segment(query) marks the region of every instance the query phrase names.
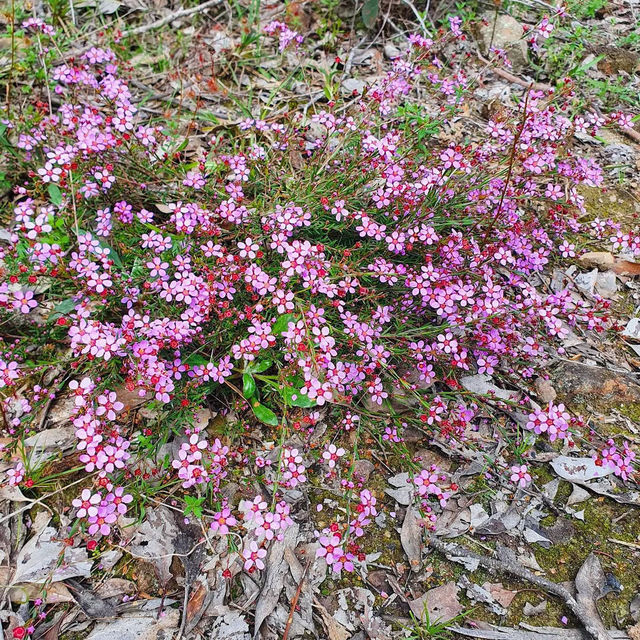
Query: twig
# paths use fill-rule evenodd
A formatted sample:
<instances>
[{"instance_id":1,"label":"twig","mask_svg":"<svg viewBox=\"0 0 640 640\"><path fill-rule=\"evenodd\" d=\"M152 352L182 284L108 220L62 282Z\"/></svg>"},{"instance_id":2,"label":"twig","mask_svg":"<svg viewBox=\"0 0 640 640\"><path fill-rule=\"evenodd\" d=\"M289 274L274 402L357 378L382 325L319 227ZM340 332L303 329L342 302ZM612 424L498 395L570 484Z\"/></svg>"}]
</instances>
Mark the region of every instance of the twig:
<instances>
[{"instance_id":1,"label":"twig","mask_svg":"<svg viewBox=\"0 0 640 640\"><path fill-rule=\"evenodd\" d=\"M508 170L504 185L496 212L488 228L483 235L483 239L487 238L497 222L501 213L505 197L509 187L512 173L515 162L517 147L519 141L523 133L528 115L527 110L531 88L530 86L525 95L522 120L515 134L511 151ZM477 225L476 223L474 230Z\"/></svg>"},{"instance_id":2,"label":"twig","mask_svg":"<svg viewBox=\"0 0 640 640\"><path fill-rule=\"evenodd\" d=\"M125 38L142 34L159 28L175 20L204 12L213 7L222 4L223 0L209 0L197 6L186 9L181 9L153 22L130 29L126 30L121 34L121 38ZM65 54L63 58L75 57L81 55L90 49L93 45L93 43L71 51Z\"/></svg>"},{"instance_id":3,"label":"twig","mask_svg":"<svg viewBox=\"0 0 640 640\"><path fill-rule=\"evenodd\" d=\"M528 82L501 68L493 66L491 62L484 58L480 53L476 53L477 58L491 70L495 74L513 84L515 84L524 88L547 92L553 89L551 86L543 83L532 82Z\"/></svg>"},{"instance_id":4,"label":"twig","mask_svg":"<svg viewBox=\"0 0 640 640\"><path fill-rule=\"evenodd\" d=\"M445 555L475 559L480 565L487 569L510 574L533 584L553 595L562 599L580 622L588 634L596 640L611 640L611 636L604 629L602 623L598 620L594 620L592 616L576 599L566 588L541 576L537 576L517 562L514 558L499 559L480 555L469 550L465 547L454 543L445 543L431 534L427 534L428 544Z\"/></svg>"},{"instance_id":5,"label":"twig","mask_svg":"<svg viewBox=\"0 0 640 640\"><path fill-rule=\"evenodd\" d=\"M183 636L185 629L187 621L187 613L189 597L190 585L187 583L185 583L185 589L183 603L183 607L181 623L175 640L180 640Z\"/></svg>"},{"instance_id":6,"label":"twig","mask_svg":"<svg viewBox=\"0 0 640 640\"><path fill-rule=\"evenodd\" d=\"M309 569L311 564L311 558L309 558L306 564L302 575L295 594L292 600L289 614L284 631L282 638L282 640L287 640L289 635L290 629L295 611L302 589L304 583Z\"/></svg>"},{"instance_id":7,"label":"twig","mask_svg":"<svg viewBox=\"0 0 640 640\"><path fill-rule=\"evenodd\" d=\"M640 544L628 542L612 538L609 538L608 541L612 543L620 545L628 548L635 549L640 549Z\"/></svg>"},{"instance_id":8,"label":"twig","mask_svg":"<svg viewBox=\"0 0 640 640\"><path fill-rule=\"evenodd\" d=\"M621 128L620 131L625 135L631 139L638 143L640 143L640 133L634 129L632 128Z\"/></svg>"},{"instance_id":9,"label":"twig","mask_svg":"<svg viewBox=\"0 0 640 640\"><path fill-rule=\"evenodd\" d=\"M424 20L414 5L410 0L402 0L403 3L410 7L419 22L422 29L424 35L428 34L429 32L424 21Z\"/></svg>"},{"instance_id":10,"label":"twig","mask_svg":"<svg viewBox=\"0 0 640 640\"><path fill-rule=\"evenodd\" d=\"M144 33L161 27L180 18L189 16L203 12L212 7L222 3L222 0L207 0L207 1L197 6L186 9L182 9L177 11L151 23L130 29L125 31L122 35L123 38Z\"/></svg>"}]
</instances>

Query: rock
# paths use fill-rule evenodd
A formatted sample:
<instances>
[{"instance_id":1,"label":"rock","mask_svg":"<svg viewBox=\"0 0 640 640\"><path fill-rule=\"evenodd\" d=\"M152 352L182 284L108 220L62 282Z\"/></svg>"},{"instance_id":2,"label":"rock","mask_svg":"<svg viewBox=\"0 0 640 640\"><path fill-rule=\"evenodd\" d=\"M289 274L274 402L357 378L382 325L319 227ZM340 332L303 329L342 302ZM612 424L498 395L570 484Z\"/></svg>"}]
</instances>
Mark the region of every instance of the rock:
<instances>
[{"instance_id":1,"label":"rock","mask_svg":"<svg viewBox=\"0 0 640 640\"><path fill-rule=\"evenodd\" d=\"M604 47L596 52L600 54L604 57L597 63L597 69L602 72L608 75L614 75L623 72L627 74L633 74L638 68L640 64L640 55L630 49L614 47Z\"/></svg>"},{"instance_id":2,"label":"rock","mask_svg":"<svg viewBox=\"0 0 640 640\"><path fill-rule=\"evenodd\" d=\"M577 259L584 267L591 268L596 268L600 271L606 272L611 271L619 275L640 275L640 264L615 256L609 252L586 252Z\"/></svg>"},{"instance_id":3,"label":"rock","mask_svg":"<svg viewBox=\"0 0 640 640\"><path fill-rule=\"evenodd\" d=\"M358 459L354 464L353 472L354 476L366 483L371 475L375 469L374 464L368 460L362 459Z\"/></svg>"},{"instance_id":4,"label":"rock","mask_svg":"<svg viewBox=\"0 0 640 640\"><path fill-rule=\"evenodd\" d=\"M627 632L630 639L631 640L640 640L640 624L636 624L631 627L628 628Z\"/></svg>"},{"instance_id":5,"label":"rock","mask_svg":"<svg viewBox=\"0 0 640 640\"><path fill-rule=\"evenodd\" d=\"M341 93L345 96L350 96L354 94L355 91L358 95L362 95L366 86L365 82L361 80L353 78L346 78L341 85Z\"/></svg>"},{"instance_id":6,"label":"rock","mask_svg":"<svg viewBox=\"0 0 640 640\"><path fill-rule=\"evenodd\" d=\"M636 594L630 603L629 607L631 616L636 623L640 620L640 594Z\"/></svg>"},{"instance_id":7,"label":"rock","mask_svg":"<svg viewBox=\"0 0 640 640\"><path fill-rule=\"evenodd\" d=\"M562 362L554 373L554 384L563 401L572 405L597 405L598 410L602 411L630 404L640 403L640 386L636 382L633 377L621 372L614 372L601 367L587 365L576 362Z\"/></svg>"},{"instance_id":8,"label":"rock","mask_svg":"<svg viewBox=\"0 0 640 640\"><path fill-rule=\"evenodd\" d=\"M545 380L544 378L538 377L534 382L534 387L537 395L543 404L547 404L554 401L557 396L557 393L552 385L549 380Z\"/></svg>"},{"instance_id":9,"label":"rock","mask_svg":"<svg viewBox=\"0 0 640 640\"><path fill-rule=\"evenodd\" d=\"M446 471L450 471L452 464L450 459L434 451L427 449L419 449L414 456L414 460L419 463L420 467L427 470L430 466L435 465L440 469Z\"/></svg>"},{"instance_id":10,"label":"rock","mask_svg":"<svg viewBox=\"0 0 640 640\"><path fill-rule=\"evenodd\" d=\"M573 486L573 490L567 501L566 506L572 506L580 503L590 498L590 493L585 489L579 486L574 484Z\"/></svg>"},{"instance_id":11,"label":"rock","mask_svg":"<svg viewBox=\"0 0 640 640\"><path fill-rule=\"evenodd\" d=\"M617 295L618 286L617 285L616 275L614 271L610 270L609 271L598 273L595 288L596 292L606 299L614 299Z\"/></svg>"},{"instance_id":12,"label":"rock","mask_svg":"<svg viewBox=\"0 0 640 640\"><path fill-rule=\"evenodd\" d=\"M631 318L622 333L623 336L633 338L640 340L640 318Z\"/></svg>"},{"instance_id":13,"label":"rock","mask_svg":"<svg viewBox=\"0 0 640 640\"><path fill-rule=\"evenodd\" d=\"M523 608L523 615L528 616L532 616L539 615L545 612L547 605L547 601L543 600L538 604L534 606L528 602L526 602Z\"/></svg>"},{"instance_id":14,"label":"rock","mask_svg":"<svg viewBox=\"0 0 640 640\"><path fill-rule=\"evenodd\" d=\"M479 28L479 42L484 55L488 55L490 47L494 47L505 50L515 72L521 71L527 62L527 45L524 36L524 30L520 22L508 15L499 14L496 21L496 15L492 12L484 15L487 24L481 24Z\"/></svg>"},{"instance_id":15,"label":"rock","mask_svg":"<svg viewBox=\"0 0 640 640\"><path fill-rule=\"evenodd\" d=\"M399 48L391 43L387 43L384 47L384 54L387 59L392 60L399 58L402 54Z\"/></svg>"},{"instance_id":16,"label":"rock","mask_svg":"<svg viewBox=\"0 0 640 640\"><path fill-rule=\"evenodd\" d=\"M610 165L609 173L615 176L631 169L635 167L636 154L633 148L626 144L616 143L605 146L602 150L606 165Z\"/></svg>"}]
</instances>

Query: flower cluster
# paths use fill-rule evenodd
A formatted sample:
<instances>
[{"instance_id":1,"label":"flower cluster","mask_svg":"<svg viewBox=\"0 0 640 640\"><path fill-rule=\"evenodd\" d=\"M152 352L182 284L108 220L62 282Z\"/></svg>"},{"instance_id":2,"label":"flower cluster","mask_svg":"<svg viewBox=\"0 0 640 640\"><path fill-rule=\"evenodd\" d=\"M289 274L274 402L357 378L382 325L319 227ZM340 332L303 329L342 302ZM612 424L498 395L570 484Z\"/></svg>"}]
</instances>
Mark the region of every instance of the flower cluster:
<instances>
[{"instance_id":1,"label":"flower cluster","mask_svg":"<svg viewBox=\"0 0 640 640\"><path fill-rule=\"evenodd\" d=\"M615 475L626 481L635 471L633 463L636 457L635 453L631 448L630 443L625 441L621 449L618 447L613 439L609 439L604 449L593 456L596 465L601 466L605 466L613 469Z\"/></svg>"},{"instance_id":2,"label":"flower cluster","mask_svg":"<svg viewBox=\"0 0 640 640\"><path fill-rule=\"evenodd\" d=\"M0 382L9 435L36 428L34 407L49 395L36 383L58 346L69 361L70 382L60 379L61 393L71 398L78 459L92 483L73 504L90 535L107 535L132 501L122 486L125 479L163 473L177 480L183 491L213 498L211 528L217 535L242 534L245 570L261 570L267 544L292 525L290 496L303 489L316 467L344 493L349 517L318 528L319 553L337 574L364 560L358 540L377 515L376 497L341 469L340 460L367 429L386 447L402 446L405 429L420 428L431 438L449 443L471 438L481 418L476 398L456 394L463 376L500 373L513 388L524 386L574 327L603 331L609 324L607 300L581 300L565 289L549 293L535 288L536 277L559 253L569 260L580 252L578 232L588 231L604 242L612 236L607 223L584 222L585 205L579 187L601 185L602 169L565 143L577 132L595 135L603 126L628 127L628 115L573 114L570 89L561 95L531 89L519 105L494 115L472 143L440 143L433 135L432 113L414 102L415 91L430 96L443 123L463 104L465 92L474 91L474 76L462 67L448 68L439 58L439 42L412 35L410 52L393 60L388 72L351 103L328 103L307 118L302 112L242 121L235 131L214 137L195 162L179 153L175 135L142 119L113 51L96 47L50 72L59 107L6 125L23 178L14 190L10 244L1 248L0 317L21 336L0 342ZM415 475L413 483L430 523L457 489L433 466ZM274 492L270 508L261 497L236 503L223 492L231 468L265 475ZM562 441L575 425L562 404L532 412L526 428ZM203 406L235 418L242 429L215 434L196 420ZM241 441L259 426L282 445L254 455ZM627 446L600 456L626 479L633 457ZM283 50L302 39L282 22L265 27ZM635 252L638 234L615 228L617 246ZM150 472L144 454L164 445L172 449ZM375 419L400 404L406 409L401 421ZM319 447L310 440L321 420L327 435ZM21 484L27 469L15 465L9 481ZM449 37L463 37L460 20L451 19ZM299 443L280 438L292 429L300 436ZM518 468L518 483L528 482L526 469ZM50 36L36 21L39 38Z\"/></svg>"},{"instance_id":3,"label":"flower cluster","mask_svg":"<svg viewBox=\"0 0 640 640\"><path fill-rule=\"evenodd\" d=\"M549 403L548 407L544 410L539 409L530 414L526 428L537 434L547 434L551 442L560 439L564 440L567 436L572 417L565 408L563 404L556 405Z\"/></svg>"}]
</instances>

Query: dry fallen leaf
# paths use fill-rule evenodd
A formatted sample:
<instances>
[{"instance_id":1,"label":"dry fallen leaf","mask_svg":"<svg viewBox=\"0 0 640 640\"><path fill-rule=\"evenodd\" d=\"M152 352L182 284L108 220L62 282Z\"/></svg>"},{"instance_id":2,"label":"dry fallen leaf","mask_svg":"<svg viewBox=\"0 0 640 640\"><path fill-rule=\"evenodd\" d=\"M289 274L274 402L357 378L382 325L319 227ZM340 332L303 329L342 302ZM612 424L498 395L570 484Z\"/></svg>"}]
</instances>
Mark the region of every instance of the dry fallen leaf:
<instances>
[{"instance_id":1,"label":"dry fallen leaf","mask_svg":"<svg viewBox=\"0 0 640 640\"><path fill-rule=\"evenodd\" d=\"M592 458L577 458L566 456L559 456L551 461L551 465L556 474L562 478L574 482L584 482L596 478L601 478L613 473L613 468L609 466L598 466Z\"/></svg>"},{"instance_id":2,"label":"dry fallen leaf","mask_svg":"<svg viewBox=\"0 0 640 640\"><path fill-rule=\"evenodd\" d=\"M162 584L166 585L172 576L170 568L175 550L174 543L180 532L177 524L175 512L165 507L155 507L147 510L146 517L134 536L131 543L130 550L133 555L147 560L153 564L157 571L158 577Z\"/></svg>"},{"instance_id":3,"label":"dry fallen leaf","mask_svg":"<svg viewBox=\"0 0 640 640\"><path fill-rule=\"evenodd\" d=\"M255 629L257 633L264 621L273 611L277 604L284 585L284 580L288 567L285 557L285 549L295 549L299 528L296 523L287 529L282 540L276 540L272 545L265 560L265 576L264 583L256 604L255 615Z\"/></svg>"},{"instance_id":4,"label":"dry fallen leaf","mask_svg":"<svg viewBox=\"0 0 640 640\"><path fill-rule=\"evenodd\" d=\"M486 582L481 586L489 592L495 601L505 608L508 608L518 592L506 589L501 583L492 583Z\"/></svg>"},{"instance_id":5,"label":"dry fallen leaf","mask_svg":"<svg viewBox=\"0 0 640 640\"><path fill-rule=\"evenodd\" d=\"M449 582L445 584L430 590L418 598L408 603L415 616L421 620L425 620L425 609L428 613L430 622L453 620L464 610L457 597L458 588L454 582Z\"/></svg>"},{"instance_id":6,"label":"dry fallen leaf","mask_svg":"<svg viewBox=\"0 0 640 640\"><path fill-rule=\"evenodd\" d=\"M592 623L602 638L610 637L601 619L596 606L596 601L604 595L604 591L607 580L603 570L599 559L595 554L591 553L587 558L579 570L575 579L576 595L576 599L583 609L587 611Z\"/></svg>"},{"instance_id":7,"label":"dry fallen leaf","mask_svg":"<svg viewBox=\"0 0 640 640\"><path fill-rule=\"evenodd\" d=\"M346 640L351 637L352 634L348 631L338 622L334 618L318 600L314 598L314 607L319 610L324 624L327 630L328 638L330 640Z\"/></svg>"},{"instance_id":8,"label":"dry fallen leaf","mask_svg":"<svg viewBox=\"0 0 640 640\"><path fill-rule=\"evenodd\" d=\"M411 569L415 572L419 571L421 566L422 530L419 524L419 514L413 506L409 506L406 512L400 534L402 547L407 555Z\"/></svg>"}]
</instances>

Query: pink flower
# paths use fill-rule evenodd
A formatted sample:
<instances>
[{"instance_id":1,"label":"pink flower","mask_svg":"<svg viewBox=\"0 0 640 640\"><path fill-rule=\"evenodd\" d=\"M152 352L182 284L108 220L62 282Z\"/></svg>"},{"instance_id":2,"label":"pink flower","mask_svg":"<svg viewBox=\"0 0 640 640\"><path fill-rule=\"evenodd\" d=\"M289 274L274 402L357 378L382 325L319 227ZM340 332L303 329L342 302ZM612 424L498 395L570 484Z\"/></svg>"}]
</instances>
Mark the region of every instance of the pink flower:
<instances>
[{"instance_id":1,"label":"pink flower","mask_svg":"<svg viewBox=\"0 0 640 640\"><path fill-rule=\"evenodd\" d=\"M76 516L78 518L83 518L89 516L96 516L98 512L98 507L103 497L98 493L93 494L89 489L84 489L81 494L80 498L77 498L72 501L73 506L78 509Z\"/></svg>"},{"instance_id":2,"label":"pink flower","mask_svg":"<svg viewBox=\"0 0 640 640\"><path fill-rule=\"evenodd\" d=\"M267 553L266 549L259 547L255 541L251 541L245 548L241 554L244 560L244 570L250 573L256 570L263 570L265 567L263 560L266 557Z\"/></svg>"},{"instance_id":3,"label":"pink flower","mask_svg":"<svg viewBox=\"0 0 640 640\"><path fill-rule=\"evenodd\" d=\"M322 455L323 459L327 462L329 467L333 469L340 457L344 456L346 452L343 448L337 448L334 444L330 444L326 446L325 450Z\"/></svg>"},{"instance_id":4,"label":"pink flower","mask_svg":"<svg viewBox=\"0 0 640 640\"><path fill-rule=\"evenodd\" d=\"M528 466L524 465L515 465L511 467L511 481L517 484L521 487L525 487L531 482L532 478L528 471Z\"/></svg>"},{"instance_id":5,"label":"pink flower","mask_svg":"<svg viewBox=\"0 0 640 640\"><path fill-rule=\"evenodd\" d=\"M320 557L324 558L328 565L331 565L344 555L341 545L341 538L336 535L328 536L324 535L319 538L320 547L316 550L316 557Z\"/></svg>"},{"instance_id":6,"label":"pink flower","mask_svg":"<svg viewBox=\"0 0 640 640\"><path fill-rule=\"evenodd\" d=\"M227 535L229 532L231 527L237 524L236 518L231 514L231 510L227 507L218 512L213 516L213 521L209 527L220 535Z\"/></svg>"}]
</instances>

